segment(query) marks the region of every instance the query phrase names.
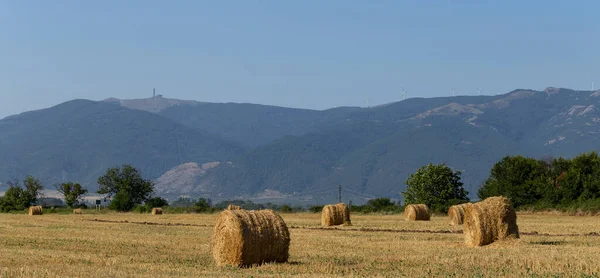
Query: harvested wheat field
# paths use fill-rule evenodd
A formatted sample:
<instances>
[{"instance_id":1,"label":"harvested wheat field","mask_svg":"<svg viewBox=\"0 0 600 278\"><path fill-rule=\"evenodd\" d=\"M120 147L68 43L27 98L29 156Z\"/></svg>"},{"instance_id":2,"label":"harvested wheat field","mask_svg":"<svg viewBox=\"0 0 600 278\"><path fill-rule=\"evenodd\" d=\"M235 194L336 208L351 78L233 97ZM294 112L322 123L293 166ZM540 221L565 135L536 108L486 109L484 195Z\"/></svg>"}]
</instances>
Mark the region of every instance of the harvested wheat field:
<instances>
[{"instance_id":1,"label":"harvested wheat field","mask_svg":"<svg viewBox=\"0 0 600 278\"><path fill-rule=\"evenodd\" d=\"M465 245L461 227L449 225L447 216L432 216L430 221L403 221L403 215L353 215L353 227L320 228L320 213L280 214L287 225L291 238L288 263L267 263L260 266L245 268L216 266L211 253L211 237L218 214L167 214L159 218L148 214L126 213L99 213L91 210L77 217L67 214L46 213L38 217L29 217L23 214L0 214L0 277L260 277L297 277L368 276L397 277L464 276L507 277L533 276L594 277L600 273L600 266L597 262L600 249L600 216L569 216L558 214L517 214L521 239L505 242L497 242L481 247L470 247Z\"/></svg>"}]
</instances>

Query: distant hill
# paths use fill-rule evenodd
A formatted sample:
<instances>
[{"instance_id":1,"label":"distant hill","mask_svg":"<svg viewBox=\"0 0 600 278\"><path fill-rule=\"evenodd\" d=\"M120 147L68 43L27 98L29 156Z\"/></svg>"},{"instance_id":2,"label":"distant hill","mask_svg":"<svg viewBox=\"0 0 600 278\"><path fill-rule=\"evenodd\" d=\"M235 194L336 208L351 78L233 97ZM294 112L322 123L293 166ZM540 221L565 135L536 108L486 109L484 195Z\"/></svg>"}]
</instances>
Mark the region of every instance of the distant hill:
<instances>
[{"instance_id":1,"label":"distant hill","mask_svg":"<svg viewBox=\"0 0 600 278\"><path fill-rule=\"evenodd\" d=\"M407 177L419 167L428 163L445 163L455 169L463 171L463 181L473 197L482 181L486 178L492 165L504 155L520 154L538 157L551 156L573 156L579 153L599 149L600 115L597 110L600 93L581 92L565 89L549 88L545 91L517 90L505 95L424 99L413 99L351 113L343 119L334 119L324 128L299 136L286 136L233 159L231 164L221 164L198 177L198 187L188 186L181 194L216 196L234 196L245 197L262 194L266 191L287 194L313 202L335 201L337 194L337 184L343 184L346 196L358 201L378 196L399 197Z\"/></svg>"},{"instance_id":2,"label":"distant hill","mask_svg":"<svg viewBox=\"0 0 600 278\"><path fill-rule=\"evenodd\" d=\"M0 179L21 178L27 173L39 177L48 185L61 180L74 180L94 188L96 178L109 167L129 162L141 169L146 176L155 180L157 193L162 196L173 198L183 195L195 197L204 196L217 200L229 198L257 198L261 200L312 203L333 202L337 197L337 184L343 185L344 200L350 199L358 203L374 197L399 197L408 175L427 163L445 163L454 169L462 171L464 184L473 196L495 162L505 155L521 154L541 158L547 156L574 156L580 153L600 149L600 92L548 88L543 91L518 89L504 95L415 98L370 108L343 107L321 111L287 108L252 104L210 103L169 99L162 97L138 100L109 99L101 102L75 100L51 108L8 117L0 121Z\"/></svg>"},{"instance_id":3,"label":"distant hill","mask_svg":"<svg viewBox=\"0 0 600 278\"><path fill-rule=\"evenodd\" d=\"M329 123L341 120L351 113L362 109L355 107L342 107L322 111L271 106L254 104L238 103L211 103L175 100L162 97L155 98L126 100L110 99L105 101L118 103L125 107L153 112L171 119L186 126L203 130L213 134L217 134L226 139L247 147L255 147L268 144L286 135L301 135L315 131Z\"/></svg>"},{"instance_id":4,"label":"distant hill","mask_svg":"<svg viewBox=\"0 0 600 278\"><path fill-rule=\"evenodd\" d=\"M0 177L4 181L15 178L23 179L25 175L30 174L41 179L47 187L63 180L70 180L80 182L91 188L96 187L96 179L108 168L126 163L130 163L141 169L144 175L150 178L156 178L171 168L183 163L191 161L201 163L224 160L244 152L243 148L218 136L184 126L164 117L144 111L130 109L106 102L96 102L85 100L74 100L47 109L23 113L0 120Z\"/></svg>"}]
</instances>

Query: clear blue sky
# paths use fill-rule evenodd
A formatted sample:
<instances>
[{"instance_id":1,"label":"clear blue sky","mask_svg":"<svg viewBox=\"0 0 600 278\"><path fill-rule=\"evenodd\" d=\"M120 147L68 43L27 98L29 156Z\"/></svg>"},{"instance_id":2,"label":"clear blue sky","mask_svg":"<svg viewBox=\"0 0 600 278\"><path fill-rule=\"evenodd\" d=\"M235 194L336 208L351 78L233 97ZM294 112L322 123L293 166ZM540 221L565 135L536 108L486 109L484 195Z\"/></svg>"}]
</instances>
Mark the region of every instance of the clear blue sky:
<instances>
[{"instance_id":1,"label":"clear blue sky","mask_svg":"<svg viewBox=\"0 0 600 278\"><path fill-rule=\"evenodd\" d=\"M451 94L452 86L461 94L475 94L478 87L485 94L504 93L517 88L542 89L549 86L590 89L592 78L600 88L600 19L600 1L249 1L134 1L0 0L0 117L28 110L43 108L76 98L99 100L110 97L139 98L150 96L153 87L166 97L216 102L246 102L318 109L347 105L362 106L368 96L373 105L400 100L400 88L406 88L411 96L431 97Z\"/></svg>"}]
</instances>

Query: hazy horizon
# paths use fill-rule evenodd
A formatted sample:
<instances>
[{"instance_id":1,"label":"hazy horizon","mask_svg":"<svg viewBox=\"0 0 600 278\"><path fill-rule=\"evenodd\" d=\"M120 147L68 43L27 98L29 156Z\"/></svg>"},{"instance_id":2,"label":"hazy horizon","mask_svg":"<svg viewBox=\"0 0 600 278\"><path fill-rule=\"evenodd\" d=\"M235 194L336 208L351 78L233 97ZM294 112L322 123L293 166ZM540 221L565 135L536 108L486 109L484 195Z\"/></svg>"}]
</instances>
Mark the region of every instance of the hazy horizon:
<instances>
[{"instance_id":1,"label":"hazy horizon","mask_svg":"<svg viewBox=\"0 0 600 278\"><path fill-rule=\"evenodd\" d=\"M439 3L383 1L375 3L332 1L237 3L185 1L170 3L158 1L117 1L85 2L65 0L60 2L28 1L0 2L0 32L6 37L0 48L4 67L0 67L0 118L27 111L45 108L73 99L102 100L111 97L126 99L151 97L153 87L167 98L217 102L251 103L320 110L343 106L365 106L366 98L374 106L401 100L403 87L410 97L451 96L454 87L457 95L489 95L503 94L518 88L541 90L547 87L560 87L591 91L591 82L596 79L596 88L600 86L600 60L596 46L600 40L600 24L594 17L600 3L595 1L548 3L543 1L488 3Z\"/></svg>"}]
</instances>

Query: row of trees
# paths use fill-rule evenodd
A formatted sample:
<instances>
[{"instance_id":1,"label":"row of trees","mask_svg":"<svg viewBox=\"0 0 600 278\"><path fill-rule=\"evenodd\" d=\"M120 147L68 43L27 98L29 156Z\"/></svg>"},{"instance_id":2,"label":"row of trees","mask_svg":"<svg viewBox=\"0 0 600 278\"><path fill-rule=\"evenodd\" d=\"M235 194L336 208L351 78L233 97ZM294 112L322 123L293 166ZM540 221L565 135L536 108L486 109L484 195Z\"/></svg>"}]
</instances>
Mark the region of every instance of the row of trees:
<instances>
[{"instance_id":1,"label":"row of trees","mask_svg":"<svg viewBox=\"0 0 600 278\"><path fill-rule=\"evenodd\" d=\"M478 197L483 199L491 196L502 195L510 198L514 205L518 207L529 206L536 206L542 208L557 208L588 204L590 203L599 208L600 196L600 157L596 151L579 155L571 159L558 158L536 159L519 156L507 156L493 166L489 177L478 191Z\"/></svg>"},{"instance_id":2,"label":"row of trees","mask_svg":"<svg viewBox=\"0 0 600 278\"><path fill-rule=\"evenodd\" d=\"M477 194L480 199L496 196L507 196L517 208L531 207L538 208L566 208L575 206L582 209L600 209L600 157L596 151L579 155L571 159L559 158L533 159L521 156L506 156L494 165L490 172L490 176L484 181ZM445 165L434 165L430 164L419 169L406 180L406 190L404 194L406 204L419 203L426 204L435 211L444 212L452 205L468 202L468 192L463 188L463 184L460 180L461 171L453 171Z\"/></svg>"},{"instance_id":3,"label":"row of trees","mask_svg":"<svg viewBox=\"0 0 600 278\"><path fill-rule=\"evenodd\" d=\"M560 207L592 201L600 204L600 156L595 152L578 155L572 159L544 159L540 160L518 156L506 156L492 167L489 178L485 180L477 194L480 199L501 195L510 198L514 206L520 207L533 205L543 207ZM445 212L452 205L468 202L468 192L464 189L460 171L455 171L443 164L429 164L419 169L406 180L406 191L402 192L406 204L420 203L428 205L434 212ZM167 201L159 197L153 197L154 185L152 181L143 178L138 170L129 164L121 167L110 168L97 181L100 187L97 192L113 199L109 208L119 211L130 211L134 209L145 212L153 207L168 206ZM0 199L0 211L23 210L36 203L43 187L38 179L28 176L24 181L22 187L17 180L8 182L9 188ZM209 199L200 198L198 201L181 198L173 203L176 206L193 207L193 211L200 212L223 209L230 203L249 209L262 209L267 208L287 212L301 210L301 207L294 208L288 205L258 204L238 200L232 201L225 201L213 206ZM89 192L78 183L66 182L54 187L64 195L65 203L70 207L80 206L82 197ZM401 209L400 204L395 204L386 198L376 198L361 206L353 206L352 210L365 212L388 211L397 211ZM321 206L313 206L310 211L318 211Z\"/></svg>"},{"instance_id":4,"label":"row of trees","mask_svg":"<svg viewBox=\"0 0 600 278\"><path fill-rule=\"evenodd\" d=\"M148 207L160 207L168 205L167 201L159 197L152 197L154 190L154 185L152 181L142 178L140 171L129 164L118 167L108 169L105 174L98 178L98 183L100 187L97 193L103 194L112 199L109 208L119 211L129 211L138 205L144 204ZM39 198L43 197L41 194L43 187L40 181L32 176L28 176L24 181L22 187L18 180L8 182L9 187L2 198L0 196L0 211L5 212L23 210L37 203ZM66 205L70 207L78 207L82 206L83 196L88 193L87 189L83 188L80 184L71 182L66 182L54 186L64 197Z\"/></svg>"}]
</instances>

